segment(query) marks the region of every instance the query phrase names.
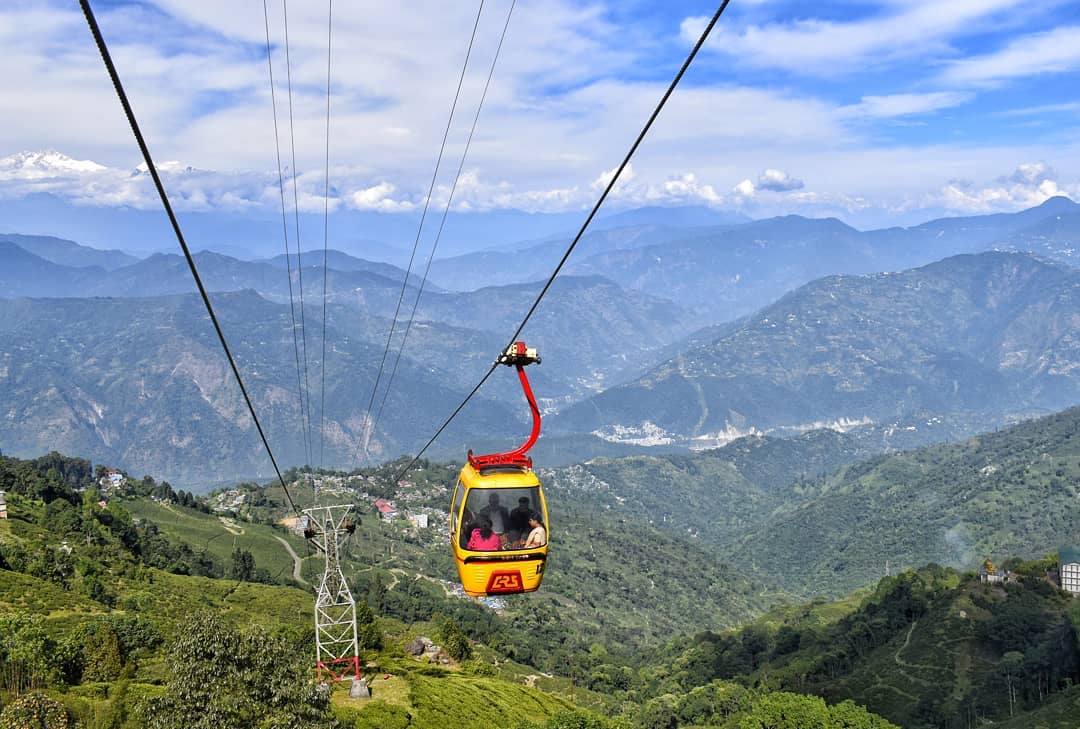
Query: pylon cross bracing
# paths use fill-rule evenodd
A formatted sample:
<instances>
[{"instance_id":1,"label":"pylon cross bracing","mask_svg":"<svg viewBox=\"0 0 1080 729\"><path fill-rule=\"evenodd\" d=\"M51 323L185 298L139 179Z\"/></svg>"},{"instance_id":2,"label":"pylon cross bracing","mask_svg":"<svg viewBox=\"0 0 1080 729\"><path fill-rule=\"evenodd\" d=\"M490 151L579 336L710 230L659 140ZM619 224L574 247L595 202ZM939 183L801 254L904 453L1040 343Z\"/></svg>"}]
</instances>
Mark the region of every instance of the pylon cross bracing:
<instances>
[{"instance_id":1,"label":"pylon cross bracing","mask_svg":"<svg viewBox=\"0 0 1080 729\"><path fill-rule=\"evenodd\" d=\"M355 601L341 569L339 558L341 545L348 536L348 514L353 507L349 505L319 506L303 510L309 517L309 525L314 534L312 539L325 556L325 566L316 599L315 612L317 667L319 680L326 678L337 681L349 678L359 679L360 673Z\"/></svg>"}]
</instances>

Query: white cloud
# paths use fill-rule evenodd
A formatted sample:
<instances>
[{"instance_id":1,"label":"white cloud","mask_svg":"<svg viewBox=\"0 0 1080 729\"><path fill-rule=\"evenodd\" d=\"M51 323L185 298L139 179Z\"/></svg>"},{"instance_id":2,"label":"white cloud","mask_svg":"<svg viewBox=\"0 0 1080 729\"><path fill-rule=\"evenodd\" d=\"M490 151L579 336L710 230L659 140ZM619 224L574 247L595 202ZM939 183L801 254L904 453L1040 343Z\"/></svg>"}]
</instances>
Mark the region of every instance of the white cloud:
<instances>
[{"instance_id":1,"label":"white cloud","mask_svg":"<svg viewBox=\"0 0 1080 729\"><path fill-rule=\"evenodd\" d=\"M1073 114L1080 113L1080 102L1062 102L1064 103L1049 104L1011 109L996 113L996 116L1008 117L1041 116L1049 114Z\"/></svg>"},{"instance_id":2,"label":"white cloud","mask_svg":"<svg viewBox=\"0 0 1080 729\"><path fill-rule=\"evenodd\" d=\"M601 191L607 188L618 171L618 166L609 170L602 172L592 183L591 187L595 190ZM614 193L621 187L625 187L634 177L633 163L628 163L621 173L618 181L612 191Z\"/></svg>"},{"instance_id":3,"label":"white cloud","mask_svg":"<svg viewBox=\"0 0 1080 729\"><path fill-rule=\"evenodd\" d=\"M787 192L804 188L804 183L801 179L793 178L783 171L769 168L763 171L759 176L756 186L757 189L773 191L774 192Z\"/></svg>"},{"instance_id":4,"label":"white cloud","mask_svg":"<svg viewBox=\"0 0 1080 729\"><path fill-rule=\"evenodd\" d=\"M782 68L800 74L842 75L864 70L867 65L879 64L931 51L942 52L948 48L948 40L955 36L970 33L1002 11L1025 4L1020 0L914 0L901 5L881 4L885 11L873 16L844 22L814 18L747 26L737 30L721 23L715 30L707 46L712 50L729 55L750 66ZM697 40L707 18L693 17L682 21L681 32L684 41Z\"/></svg>"},{"instance_id":5,"label":"white cloud","mask_svg":"<svg viewBox=\"0 0 1080 729\"><path fill-rule=\"evenodd\" d=\"M1060 73L1080 69L1080 26L1075 25L1056 28L1048 32L1035 34L1015 40L998 52L953 62L942 76L945 81L952 83L984 84L1043 74Z\"/></svg>"},{"instance_id":6,"label":"white cloud","mask_svg":"<svg viewBox=\"0 0 1080 729\"><path fill-rule=\"evenodd\" d=\"M712 185L701 183L694 173L687 172L677 178L668 180L662 184L661 188L664 202L694 202L721 203L725 200L717 193Z\"/></svg>"},{"instance_id":7,"label":"white cloud","mask_svg":"<svg viewBox=\"0 0 1080 729\"><path fill-rule=\"evenodd\" d=\"M914 206L953 178L986 180L1024 160L1046 159L1061 171L1057 188L1068 190L1080 171L1080 136L1065 124L1069 117L1039 118L1039 135L1005 137L1002 108L984 108L995 137L959 120L936 138L933 126L949 117L936 112L973 101L960 85L942 86L943 73L999 78L990 59L1028 48L1018 66L1045 69L1032 61L1051 37L1067 40L1060 29L1018 41L1007 40L1051 22L1056 0L1036 6L1013 0L881 0L823 8L832 18L857 15L853 20L788 19L766 1L723 18L713 50L735 55L737 64L835 76L843 82L804 84L770 70L764 81L705 54L666 106L613 195L610 205L699 203L742 207L752 214L836 212ZM623 156L666 86L672 39L604 0L520 0L454 201L455 211L514 207L532 211L576 210L590 207L610 170ZM324 5L300 4L289 10L299 208L409 211L423 202L474 15L452 4L419 0L411 4L377 3L369 8L335 4L330 199L324 200L326 42ZM156 160L183 160L180 169L164 169L166 185L178 208L273 211L280 208L261 8L213 0L151 0L103 6L98 14ZM84 204L160 205L144 177L130 175L140 157L81 16L69 2L22 2L0 8L0 42L6 50L0 93L6 102L0 154L51 148L103 168L87 172L36 167L36 178L0 168L0 196L49 191ZM444 204L509 0L487 2L432 204ZM283 163L292 175L279 4L269 4ZM1016 116L1076 108L1069 97L1028 95ZM972 59L984 65L953 63L975 41L1005 50ZM783 170L814 171L811 191ZM920 114L918 133L899 127ZM772 166L782 177L746 173ZM859 85L871 69L873 86Z\"/></svg>"},{"instance_id":8,"label":"white cloud","mask_svg":"<svg viewBox=\"0 0 1080 729\"><path fill-rule=\"evenodd\" d=\"M752 197L755 192L755 184L749 179L745 179L737 183L733 188L733 192L737 195L744 197Z\"/></svg>"},{"instance_id":9,"label":"white cloud","mask_svg":"<svg viewBox=\"0 0 1080 729\"><path fill-rule=\"evenodd\" d=\"M925 200L924 204L937 204L951 211L962 214L1014 211L1038 205L1057 195L1064 195L1077 199L1080 195L1080 185L1074 184L1063 187L1059 184L1055 170L1044 162L1020 164L1014 171L991 182L980 186L968 181L956 180L950 182Z\"/></svg>"},{"instance_id":10,"label":"white cloud","mask_svg":"<svg viewBox=\"0 0 1080 729\"><path fill-rule=\"evenodd\" d=\"M1057 179L1057 172L1050 166L1044 162L1022 163L1009 175L999 178L1003 182L1011 182L1023 185L1038 185L1044 181Z\"/></svg>"},{"instance_id":11,"label":"white cloud","mask_svg":"<svg viewBox=\"0 0 1080 729\"><path fill-rule=\"evenodd\" d=\"M396 186L391 183L385 181L375 185L352 193L351 202L354 208L362 210L375 210L385 212L399 212L411 210L415 207L411 201L394 199L393 195L397 192Z\"/></svg>"},{"instance_id":12,"label":"white cloud","mask_svg":"<svg viewBox=\"0 0 1080 729\"><path fill-rule=\"evenodd\" d=\"M842 107L838 110L839 114L846 117L861 117L875 119L899 117L927 113L946 108L959 106L973 99L974 94L962 92L931 92L929 93L915 93L863 96L859 104Z\"/></svg>"},{"instance_id":13,"label":"white cloud","mask_svg":"<svg viewBox=\"0 0 1080 729\"><path fill-rule=\"evenodd\" d=\"M776 193L787 193L802 189L806 185L802 180L791 176L786 172L777 169L767 168L760 173L756 182L745 179L736 184L732 190L735 195L742 198L752 198L759 192Z\"/></svg>"}]
</instances>

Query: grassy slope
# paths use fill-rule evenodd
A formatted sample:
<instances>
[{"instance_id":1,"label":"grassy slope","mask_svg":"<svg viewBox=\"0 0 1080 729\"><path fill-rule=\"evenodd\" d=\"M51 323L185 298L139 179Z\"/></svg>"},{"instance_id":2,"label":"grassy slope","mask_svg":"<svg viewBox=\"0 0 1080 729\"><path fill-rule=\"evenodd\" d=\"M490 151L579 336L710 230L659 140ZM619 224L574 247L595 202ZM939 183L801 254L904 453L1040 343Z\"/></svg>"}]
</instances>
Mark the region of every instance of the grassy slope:
<instances>
[{"instance_id":1,"label":"grassy slope","mask_svg":"<svg viewBox=\"0 0 1080 729\"><path fill-rule=\"evenodd\" d=\"M519 718L540 720L572 706L561 694L567 687L566 680L541 679L530 667L506 662L490 676L436 667L406 656L401 646L418 635L436 635L437 626L425 623L406 625L394 620L382 620L388 646L384 652L366 655L375 695L371 701L351 701L344 686L338 686L333 704L347 726L374 729L444 727L450 717L455 727L487 728L512 724ZM137 614L149 618L168 636L178 621L198 610L209 610L240 626L256 624L269 629L310 630L313 595L307 589L178 575L142 567L135 573L109 577L119 607L115 610L48 581L26 574L0 570L0 612L16 611L42 615L47 631L58 640L82 622L107 614ZM167 507L140 499L127 499L123 505L138 517L154 521L168 536L207 550L226 563L235 545L257 554L258 564L274 565L275 558L292 570L292 559L274 536L280 533L266 525L241 524L243 535L233 535L217 517L178 507ZM109 683L84 684L55 695L92 726L103 726L117 716L127 716L124 728L137 726L133 709L142 698L160 693L169 671L164 653L142 660L132 679ZM21 498L19 507L25 517L3 524L0 541L49 537L37 523L41 505ZM370 537L384 529L377 520L366 520L361 530ZM476 648L483 661L493 661L498 655L481 645ZM76 559L84 550L79 542L71 544ZM303 557L303 546L290 537L296 551ZM379 571L388 580L401 574ZM380 678L388 672L390 681Z\"/></svg>"},{"instance_id":2,"label":"grassy slope","mask_svg":"<svg viewBox=\"0 0 1080 729\"><path fill-rule=\"evenodd\" d=\"M405 633L389 636L391 644L386 653L368 656L380 673L371 677L374 693L372 701L350 701L343 685L336 691L334 703L347 726L386 729L395 725L435 729L447 726L451 717L455 726L484 728L510 725L519 718L540 720L571 707L567 699L497 676L475 676L455 670L443 669L403 656L399 645L413 635L434 633L434 625L414 625ZM149 569L146 581L120 580L115 584L121 601L138 609L112 611L114 615L135 612L148 617L168 631L178 620L198 609L212 610L239 625L256 624L273 629L279 627L306 628L310 621L311 597L303 591L287 587L258 585L171 574ZM85 598L74 597L50 583L31 576L0 570L0 611L29 609L45 616L48 631L58 638L83 620L110 612L108 608ZM131 717L137 701L162 691L158 683L169 676L164 655L142 661L133 680L106 684L85 684L55 695L93 725L119 713ZM381 678L385 670L392 676L388 681Z\"/></svg>"},{"instance_id":3,"label":"grassy slope","mask_svg":"<svg viewBox=\"0 0 1080 729\"><path fill-rule=\"evenodd\" d=\"M613 519L603 507L568 495L555 495L549 500L554 528L553 546L541 592L508 599L509 614L517 614L533 606L552 607L575 626L577 634L597 634L607 642L656 643L669 636L702 628L720 629L734 626L757 615L784 595L748 578L721 560L721 556L692 538L674 536L655 527L635 521ZM419 575L428 588L436 580L458 580L440 522L421 535L413 535L403 519L391 524L365 514L343 558L343 568L358 598L364 596L376 575L384 587L401 590ZM258 566L266 566L274 576L290 576L293 562L275 536L287 535L266 525L237 522L245 533L236 536L224 527L219 517L175 506L162 506L144 499L127 499L123 505L134 514L153 522L170 538L209 552L226 566L235 546L252 551ZM295 551L303 560L303 575L311 584L317 583L322 560L300 540L287 536Z\"/></svg>"},{"instance_id":4,"label":"grassy slope","mask_svg":"<svg viewBox=\"0 0 1080 729\"><path fill-rule=\"evenodd\" d=\"M283 530L275 530L269 526L236 522L236 527L228 526L219 516L206 514L171 504L160 504L148 499L124 499L122 504L134 517L144 519L157 525L160 531L172 540L186 543L196 550L209 552L215 560L229 566L233 550L238 548L252 552L257 558L257 566L267 568L273 577L286 579L292 574L293 560L277 537L287 539L299 556L304 557L307 552L303 540L295 537Z\"/></svg>"}]
</instances>

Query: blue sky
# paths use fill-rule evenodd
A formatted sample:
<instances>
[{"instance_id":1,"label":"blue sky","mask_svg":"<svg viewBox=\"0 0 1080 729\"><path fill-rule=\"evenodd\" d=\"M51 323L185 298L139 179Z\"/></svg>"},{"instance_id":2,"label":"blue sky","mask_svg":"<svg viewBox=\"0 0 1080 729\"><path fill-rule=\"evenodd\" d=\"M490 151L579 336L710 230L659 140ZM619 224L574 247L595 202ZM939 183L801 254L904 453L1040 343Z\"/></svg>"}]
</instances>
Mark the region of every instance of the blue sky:
<instances>
[{"instance_id":1,"label":"blue sky","mask_svg":"<svg viewBox=\"0 0 1080 729\"><path fill-rule=\"evenodd\" d=\"M1055 194L1080 195L1080 3L1001 0L819 2L734 0L611 200L611 206L704 204L761 217L775 214L834 215L861 227L916 222L933 216L1019 210ZM521 0L514 9L506 41L453 204L456 210L516 209L551 212L582 210L593 202L606 175L616 166L715 6L700 2L596 2ZM157 161L166 163L166 183L179 208L261 215L279 205L263 3L197 0L93 4ZM337 2L335 6L332 56L330 208L406 213L422 206L477 6L440 2ZM0 129L0 199L48 191L82 205L155 207L146 176L133 172L141 160L82 18L72 2L13 1L0 7L0 47L5 48L0 87L5 122ZM327 3L315 1L288 5L298 197L303 210L323 210ZM436 206L445 203L510 0L485 0L475 48L436 192ZM269 20L281 138L288 140L282 3L269 0Z\"/></svg>"}]
</instances>

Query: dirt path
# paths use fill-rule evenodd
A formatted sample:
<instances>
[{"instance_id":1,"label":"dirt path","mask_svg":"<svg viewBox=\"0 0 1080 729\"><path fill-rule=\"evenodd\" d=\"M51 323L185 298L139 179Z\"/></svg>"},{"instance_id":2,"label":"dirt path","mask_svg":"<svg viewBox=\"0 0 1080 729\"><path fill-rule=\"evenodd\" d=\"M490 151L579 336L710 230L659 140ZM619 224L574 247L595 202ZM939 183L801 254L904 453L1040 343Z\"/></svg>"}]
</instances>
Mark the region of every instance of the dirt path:
<instances>
[{"instance_id":1,"label":"dirt path","mask_svg":"<svg viewBox=\"0 0 1080 729\"><path fill-rule=\"evenodd\" d=\"M231 534L235 536L244 535L244 529L225 517L219 517L223 527Z\"/></svg>"},{"instance_id":2,"label":"dirt path","mask_svg":"<svg viewBox=\"0 0 1080 729\"><path fill-rule=\"evenodd\" d=\"M292 574L293 579L303 584L310 584L301 577L301 569L302 563L300 558L295 552L289 543L282 537L275 535L274 536L284 547L293 560L294 565Z\"/></svg>"},{"instance_id":3,"label":"dirt path","mask_svg":"<svg viewBox=\"0 0 1080 729\"><path fill-rule=\"evenodd\" d=\"M902 668L906 668L923 671L939 671L951 673L951 669L941 666L910 663L901 657L901 653L908 648L913 633L917 625L918 619L912 623L906 636L904 643L896 652L894 656L895 663ZM922 679L918 679L908 676L914 680L926 683Z\"/></svg>"}]
</instances>

